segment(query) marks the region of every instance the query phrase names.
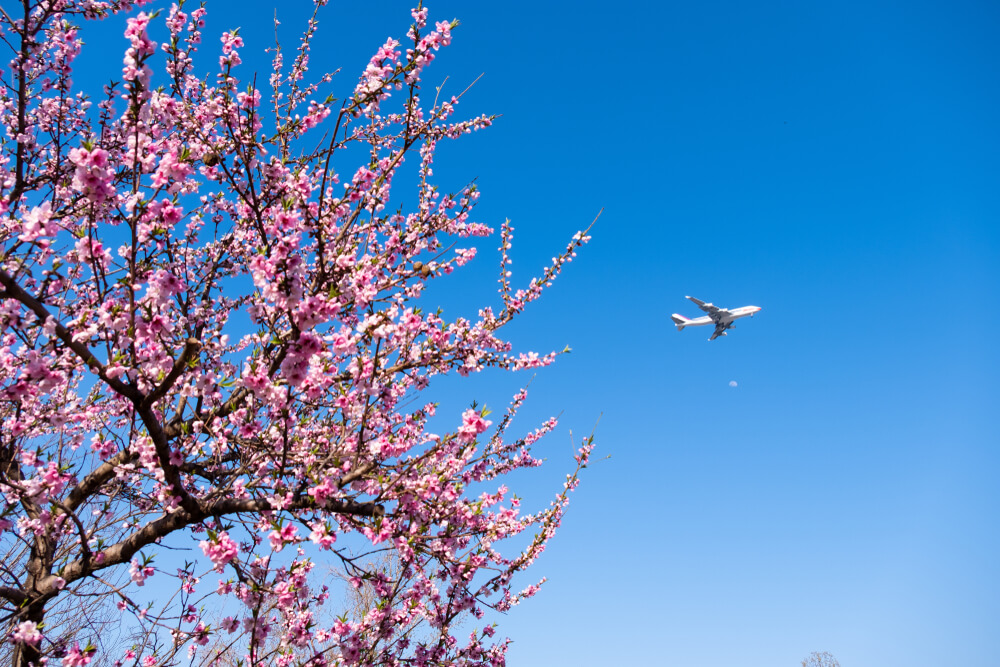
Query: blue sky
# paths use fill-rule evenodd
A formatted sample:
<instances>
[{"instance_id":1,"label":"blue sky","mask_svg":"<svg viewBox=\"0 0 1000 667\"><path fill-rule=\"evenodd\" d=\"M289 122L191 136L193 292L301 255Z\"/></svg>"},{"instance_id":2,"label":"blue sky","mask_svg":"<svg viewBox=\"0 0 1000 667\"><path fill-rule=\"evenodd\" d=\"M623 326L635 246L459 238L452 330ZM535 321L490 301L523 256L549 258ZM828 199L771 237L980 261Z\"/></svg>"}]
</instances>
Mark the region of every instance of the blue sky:
<instances>
[{"instance_id":1,"label":"blue sky","mask_svg":"<svg viewBox=\"0 0 1000 667\"><path fill-rule=\"evenodd\" d=\"M441 149L435 172L445 190L475 177L483 193L477 219L497 227L508 216L516 227L514 276L524 283L603 207L592 241L549 293L509 332L520 349L574 349L536 377L521 426L559 412L562 428L541 445L550 465L522 482L525 497L542 505L570 464L570 427L579 439L597 425L600 460L588 470L561 532L536 568L550 579L541 594L504 619L501 629L514 637L511 665L796 666L810 651L831 651L845 667L995 665L1000 614L998 440L996 428L1000 268L999 9L989 2L623 2L430 2L431 20L461 19L454 42L428 70L425 81L456 92L485 72L459 108L503 115L493 128ZM338 85L348 87L386 36L404 36L409 2L344 3L333 0L321 17L316 69L344 68ZM240 25L248 64L267 70L260 51L272 42L273 2L210 1L207 36ZM687 293L723 306L760 305L764 311L711 344L706 329L674 330L669 313L697 314ZM462 282L469 306L495 300L496 242L490 239ZM526 378L486 375L447 388L467 403L474 398L500 407ZM85 78L117 76L120 49L85 52ZM290 49L304 3L285 3L279 11Z\"/></svg>"}]
</instances>

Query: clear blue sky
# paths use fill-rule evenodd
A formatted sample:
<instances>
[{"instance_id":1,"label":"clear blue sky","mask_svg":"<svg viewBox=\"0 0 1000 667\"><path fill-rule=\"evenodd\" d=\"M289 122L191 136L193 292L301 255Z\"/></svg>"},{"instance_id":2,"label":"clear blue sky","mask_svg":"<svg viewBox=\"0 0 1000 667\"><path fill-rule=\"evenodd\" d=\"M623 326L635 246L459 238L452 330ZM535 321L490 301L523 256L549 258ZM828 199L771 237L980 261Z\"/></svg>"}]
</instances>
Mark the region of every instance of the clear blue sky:
<instances>
[{"instance_id":1,"label":"clear blue sky","mask_svg":"<svg viewBox=\"0 0 1000 667\"><path fill-rule=\"evenodd\" d=\"M612 457L589 468L561 533L536 568L551 579L539 596L514 611L500 628L515 638L509 664L520 666L641 664L680 667L795 667L810 651L831 651L845 667L992 667L1000 653L1000 558L997 409L1000 260L1000 9L992 2L620 2L430 2L431 19L461 19L454 41L426 74L456 92L485 71L461 107L465 114L503 113L494 128L442 149L435 171L445 190L476 176L484 195L477 219L496 226L507 216L516 224L515 277L525 281L603 206L593 243L511 333L521 349L574 349L535 379L526 418L561 413L561 430L542 444L548 468L523 480L528 500L543 505L570 463L569 427L582 436L598 421L599 454ZM331 2L322 17L316 68L344 67L338 86L349 87L384 37L405 34L410 2ZM210 1L208 36L238 24L246 41L243 58L266 71L268 60L251 55L271 43L273 2ZM674 330L669 313L696 314L687 293L723 306L760 305L764 311L710 344L707 329ZM523 378L487 375L448 387L466 402L474 398L501 407ZM496 242L490 239L462 282L479 303L495 299ZM117 75L120 49L86 57L87 73ZM288 48L301 18L299 0L280 8Z\"/></svg>"}]
</instances>

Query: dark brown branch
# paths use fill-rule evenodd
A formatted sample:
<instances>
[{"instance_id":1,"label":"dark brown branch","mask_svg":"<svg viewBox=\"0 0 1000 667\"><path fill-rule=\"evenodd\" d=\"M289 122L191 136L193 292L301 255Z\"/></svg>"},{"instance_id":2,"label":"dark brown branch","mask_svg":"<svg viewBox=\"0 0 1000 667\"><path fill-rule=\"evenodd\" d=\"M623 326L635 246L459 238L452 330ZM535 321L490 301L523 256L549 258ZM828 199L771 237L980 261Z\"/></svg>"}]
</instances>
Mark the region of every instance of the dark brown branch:
<instances>
[{"instance_id":1,"label":"dark brown branch","mask_svg":"<svg viewBox=\"0 0 1000 667\"><path fill-rule=\"evenodd\" d=\"M137 412L144 425L157 453L157 460L164 474L164 479L170 486L172 490L180 499L180 504L188 513L197 514L200 510L198 501L189 494L184 486L177 466L171 463L171 451L168 438L161 424L152 407L145 403L137 406Z\"/></svg>"},{"instance_id":2,"label":"dark brown branch","mask_svg":"<svg viewBox=\"0 0 1000 667\"><path fill-rule=\"evenodd\" d=\"M163 516L145 525L137 532L120 542L103 550L87 561L77 560L67 566L62 572L62 576L68 584L93 572L127 562L141 549L175 532L213 516L217 517L231 514L248 513L257 514L274 509L266 499L240 498L225 498L212 503L200 503L191 498L198 508L191 513L186 508ZM331 512L371 518L380 518L385 515L385 506L372 502L360 502L350 499L331 499L326 502L323 508ZM293 503L288 509L292 510L307 509L314 506L311 497L306 496ZM47 587L38 587L44 595L49 587L54 588L55 577L51 577L43 582Z\"/></svg>"},{"instance_id":3,"label":"dark brown branch","mask_svg":"<svg viewBox=\"0 0 1000 667\"><path fill-rule=\"evenodd\" d=\"M86 528L75 512L71 511L63 504L56 501L52 501L55 506L67 515L74 524L77 529L82 553L82 560L88 564L92 556L92 552L88 543L89 539Z\"/></svg>"},{"instance_id":4,"label":"dark brown branch","mask_svg":"<svg viewBox=\"0 0 1000 667\"><path fill-rule=\"evenodd\" d=\"M18 607L24 604L27 600L27 596L20 590L4 586L5 587L0 587L0 598L7 600Z\"/></svg>"},{"instance_id":5,"label":"dark brown branch","mask_svg":"<svg viewBox=\"0 0 1000 667\"><path fill-rule=\"evenodd\" d=\"M69 511L73 511L84 502L115 474L115 467L129 463L137 456L128 450L124 450L103 463L90 473L69 492L65 505Z\"/></svg>"}]
</instances>

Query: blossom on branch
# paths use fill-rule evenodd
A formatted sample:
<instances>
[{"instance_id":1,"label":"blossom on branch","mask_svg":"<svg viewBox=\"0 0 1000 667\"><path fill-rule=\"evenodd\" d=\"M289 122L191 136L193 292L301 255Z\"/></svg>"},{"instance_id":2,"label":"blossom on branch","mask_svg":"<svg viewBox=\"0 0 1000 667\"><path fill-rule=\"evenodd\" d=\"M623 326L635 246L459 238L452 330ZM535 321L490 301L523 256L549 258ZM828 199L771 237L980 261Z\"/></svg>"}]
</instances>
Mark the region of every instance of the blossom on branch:
<instances>
[{"instance_id":1,"label":"blossom on branch","mask_svg":"<svg viewBox=\"0 0 1000 667\"><path fill-rule=\"evenodd\" d=\"M75 22L143 8L143 0L25 0L25 16L0 15L10 66L0 72L0 297L0 597L9 662L18 666L109 661L145 665L233 663L291 665L503 665L509 642L482 620L490 610L505 610L538 592L520 580L557 530L594 443L580 443L565 483L547 508L527 514L504 481L510 473L542 464L532 449L557 426L554 418L518 437L510 426L527 393L520 390L500 417L476 407L454 412L420 395L441 375L542 368L559 354L515 349L501 331L543 293L589 237L582 231L541 272L518 289L510 269L512 226L501 226L500 297L471 310L477 318L453 317L426 298L427 285L460 272L477 257L476 242L494 231L473 217L480 193L474 183L437 183L433 168L439 145L493 125L492 115L461 116L461 95L423 99L425 69L458 35L458 21L430 21L427 9L418 4L405 42L390 37L379 46L358 79L345 82L308 71L318 21L311 18L287 69L280 44L274 48L269 96L239 57L245 43L237 31L218 26L222 57L202 71L198 53L212 4L192 10L181 1L163 14L142 12L127 18L122 46L122 79L95 95L74 89L73 62L84 45ZM332 567L357 599L346 612L324 578ZM128 640L100 631L101 614L110 614Z\"/></svg>"}]
</instances>

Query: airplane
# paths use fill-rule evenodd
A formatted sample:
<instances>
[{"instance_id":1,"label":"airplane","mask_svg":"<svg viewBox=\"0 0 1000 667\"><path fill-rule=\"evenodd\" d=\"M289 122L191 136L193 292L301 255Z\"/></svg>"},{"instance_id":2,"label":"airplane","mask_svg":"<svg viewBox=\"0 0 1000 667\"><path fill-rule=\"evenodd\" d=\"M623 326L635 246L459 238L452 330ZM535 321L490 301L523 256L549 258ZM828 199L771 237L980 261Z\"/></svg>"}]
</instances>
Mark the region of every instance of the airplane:
<instances>
[{"instance_id":1,"label":"airplane","mask_svg":"<svg viewBox=\"0 0 1000 667\"><path fill-rule=\"evenodd\" d=\"M720 336L727 336L726 330L733 327L733 323L736 319L748 316L752 316L762 308L755 306L747 306L736 308L731 310L717 307L710 303L706 303L694 297L688 296L686 297L709 315L693 319L689 319L675 313L670 317L676 325L679 332L687 326L696 326L714 324L715 330L708 340L711 341Z\"/></svg>"}]
</instances>

